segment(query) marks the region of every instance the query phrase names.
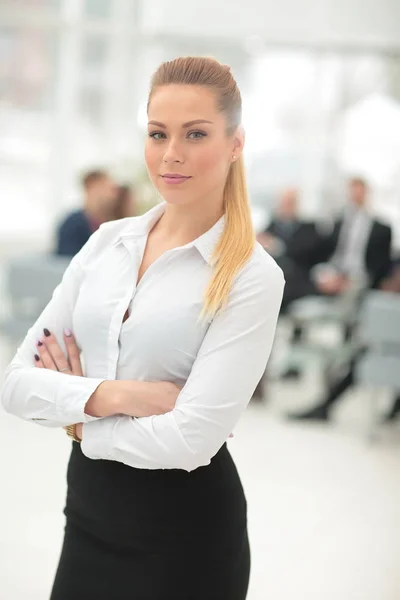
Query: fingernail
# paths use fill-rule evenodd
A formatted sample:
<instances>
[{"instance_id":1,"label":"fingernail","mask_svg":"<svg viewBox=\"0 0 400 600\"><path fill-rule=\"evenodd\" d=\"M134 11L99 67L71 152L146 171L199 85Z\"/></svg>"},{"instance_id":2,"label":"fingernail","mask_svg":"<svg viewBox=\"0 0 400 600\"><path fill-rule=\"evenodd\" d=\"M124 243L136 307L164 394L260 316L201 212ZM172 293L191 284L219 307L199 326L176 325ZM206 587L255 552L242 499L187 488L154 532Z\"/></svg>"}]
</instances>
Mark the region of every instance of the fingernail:
<instances>
[{"instance_id":1,"label":"fingernail","mask_svg":"<svg viewBox=\"0 0 400 600\"><path fill-rule=\"evenodd\" d=\"M39 361L40 359L39 355L35 354L34 357L36 361Z\"/></svg>"},{"instance_id":2,"label":"fingernail","mask_svg":"<svg viewBox=\"0 0 400 600\"><path fill-rule=\"evenodd\" d=\"M46 328L44 328L43 331L45 336L48 337L51 335L49 330Z\"/></svg>"},{"instance_id":3,"label":"fingernail","mask_svg":"<svg viewBox=\"0 0 400 600\"><path fill-rule=\"evenodd\" d=\"M69 328L65 328L64 330L64 334L68 337L70 337L72 334L71 330Z\"/></svg>"},{"instance_id":4,"label":"fingernail","mask_svg":"<svg viewBox=\"0 0 400 600\"><path fill-rule=\"evenodd\" d=\"M38 339L37 344L39 347L43 345L43 343L39 340Z\"/></svg>"}]
</instances>

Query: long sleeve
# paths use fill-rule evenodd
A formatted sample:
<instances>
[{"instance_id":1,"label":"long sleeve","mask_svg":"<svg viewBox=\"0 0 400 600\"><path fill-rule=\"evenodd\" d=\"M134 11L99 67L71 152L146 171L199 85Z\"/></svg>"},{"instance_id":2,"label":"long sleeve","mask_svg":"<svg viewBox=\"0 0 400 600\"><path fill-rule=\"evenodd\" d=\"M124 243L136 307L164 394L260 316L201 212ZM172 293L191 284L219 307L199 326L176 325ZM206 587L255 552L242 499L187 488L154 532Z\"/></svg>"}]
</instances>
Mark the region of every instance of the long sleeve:
<instances>
[{"instance_id":1,"label":"long sleeve","mask_svg":"<svg viewBox=\"0 0 400 600\"><path fill-rule=\"evenodd\" d=\"M6 411L23 419L33 421L45 426L61 426L79 422L87 422L95 419L84 414L84 408L88 399L103 380L69 375L45 369L38 369L33 366L37 340L43 336L43 328L48 328L56 337L64 351L66 351L63 341L63 332L66 327L72 329L72 315L83 274L83 265L96 241L97 233L90 240L68 266L61 282L54 292L53 297L36 322L28 332L6 372L4 384L1 391L1 401Z\"/></svg>"},{"instance_id":2,"label":"long sleeve","mask_svg":"<svg viewBox=\"0 0 400 600\"><path fill-rule=\"evenodd\" d=\"M134 467L152 469L164 468L168 469L179 468L189 471L208 464L228 437L248 403L257 384L263 373L270 354L283 293L284 283L282 272L266 254L262 263L242 272L235 283L226 309L217 315L209 326L187 381L179 396L174 410L164 415L142 418L118 416L84 424L82 448L84 454L91 459L105 459L118 461Z\"/></svg>"}]
</instances>

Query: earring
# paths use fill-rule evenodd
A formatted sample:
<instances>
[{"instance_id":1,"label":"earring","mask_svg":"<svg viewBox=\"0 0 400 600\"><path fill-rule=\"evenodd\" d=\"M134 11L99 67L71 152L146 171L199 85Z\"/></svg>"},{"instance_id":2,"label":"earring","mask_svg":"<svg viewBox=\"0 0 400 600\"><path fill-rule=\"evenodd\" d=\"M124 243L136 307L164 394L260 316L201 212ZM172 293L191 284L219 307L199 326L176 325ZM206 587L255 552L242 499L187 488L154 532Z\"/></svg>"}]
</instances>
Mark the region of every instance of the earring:
<instances>
[{"instance_id":1,"label":"earring","mask_svg":"<svg viewBox=\"0 0 400 600\"><path fill-rule=\"evenodd\" d=\"M236 160L236 155L233 155L232 158L232 160Z\"/></svg>"}]
</instances>

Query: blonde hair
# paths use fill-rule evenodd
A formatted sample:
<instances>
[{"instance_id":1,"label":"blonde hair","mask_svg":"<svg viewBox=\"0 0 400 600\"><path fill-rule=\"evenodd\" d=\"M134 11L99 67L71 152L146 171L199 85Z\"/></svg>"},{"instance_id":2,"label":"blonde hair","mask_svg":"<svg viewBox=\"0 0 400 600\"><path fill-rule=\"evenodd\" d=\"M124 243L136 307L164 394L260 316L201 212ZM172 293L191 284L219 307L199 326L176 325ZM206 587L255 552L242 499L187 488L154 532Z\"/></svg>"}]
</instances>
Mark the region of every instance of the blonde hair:
<instances>
[{"instance_id":1,"label":"blonde hair","mask_svg":"<svg viewBox=\"0 0 400 600\"><path fill-rule=\"evenodd\" d=\"M231 164L226 181L223 195L225 219L225 225L213 256L214 273L206 290L202 315L214 316L216 312L226 306L231 288L236 275L249 259L253 251L255 241L246 182L243 159L241 155L238 160ZM229 67L211 58L199 57L181 57L162 64L152 77L148 105L157 87L173 84L196 85L207 87L215 92L218 110L225 114L227 125L227 135L232 135L241 123L241 112L242 104L240 92Z\"/></svg>"}]
</instances>

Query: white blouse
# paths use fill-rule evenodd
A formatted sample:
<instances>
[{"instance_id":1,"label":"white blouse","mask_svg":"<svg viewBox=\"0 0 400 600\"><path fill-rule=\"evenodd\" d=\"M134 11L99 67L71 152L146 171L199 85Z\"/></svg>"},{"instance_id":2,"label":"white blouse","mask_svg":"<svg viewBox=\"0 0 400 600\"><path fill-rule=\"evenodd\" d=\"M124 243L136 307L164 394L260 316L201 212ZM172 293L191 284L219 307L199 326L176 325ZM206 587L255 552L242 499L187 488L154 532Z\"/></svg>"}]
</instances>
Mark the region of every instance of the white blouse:
<instances>
[{"instance_id":1,"label":"white blouse","mask_svg":"<svg viewBox=\"0 0 400 600\"><path fill-rule=\"evenodd\" d=\"M211 258L224 225L224 216L207 232L189 244L167 251L148 268L137 286L136 282L149 231L165 210L165 202L143 215L104 224L72 260L51 300L24 340L7 370L1 397L6 411L48 427L84 422L82 450L88 458L114 460L137 468L156 469L180 468L189 471L209 463L232 431L264 371L272 346L284 285L283 271L257 242L251 258L235 279L226 309L210 320L199 320L206 287L212 275ZM125 379L147 381L170 381L183 386L173 410L163 415L140 418L119 415L101 419L85 415L84 408L89 398L101 382L108 379ZM64 327L72 330L81 349L86 377L80 377L34 367L35 341L43 336L43 328L49 328L65 351L63 336ZM124 314L130 306L129 318L123 323Z\"/></svg>"}]
</instances>

